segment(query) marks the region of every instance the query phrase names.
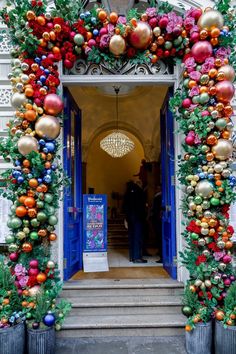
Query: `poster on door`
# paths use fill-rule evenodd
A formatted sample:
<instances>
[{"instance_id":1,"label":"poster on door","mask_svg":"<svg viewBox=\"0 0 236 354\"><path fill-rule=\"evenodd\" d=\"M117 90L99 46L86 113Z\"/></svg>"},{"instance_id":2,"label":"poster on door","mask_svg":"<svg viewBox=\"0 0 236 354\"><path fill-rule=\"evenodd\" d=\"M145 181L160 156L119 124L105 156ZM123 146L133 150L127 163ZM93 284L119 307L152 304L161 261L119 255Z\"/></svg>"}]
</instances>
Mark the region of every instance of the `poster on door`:
<instances>
[{"instance_id":1,"label":"poster on door","mask_svg":"<svg viewBox=\"0 0 236 354\"><path fill-rule=\"evenodd\" d=\"M107 252L107 196L99 194L88 194L83 196L83 252Z\"/></svg>"}]
</instances>

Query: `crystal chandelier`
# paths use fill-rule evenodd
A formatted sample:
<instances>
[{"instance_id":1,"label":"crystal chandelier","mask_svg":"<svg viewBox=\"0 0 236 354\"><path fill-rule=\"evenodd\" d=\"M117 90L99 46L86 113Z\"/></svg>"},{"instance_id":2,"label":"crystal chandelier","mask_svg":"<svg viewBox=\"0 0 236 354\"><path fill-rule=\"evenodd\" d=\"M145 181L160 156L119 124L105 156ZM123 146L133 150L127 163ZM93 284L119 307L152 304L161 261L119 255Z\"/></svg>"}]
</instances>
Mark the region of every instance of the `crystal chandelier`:
<instances>
[{"instance_id":1,"label":"crystal chandelier","mask_svg":"<svg viewBox=\"0 0 236 354\"><path fill-rule=\"evenodd\" d=\"M115 86L114 88L116 95L116 123L117 127L115 131L108 135L103 139L100 142L100 148L102 149L108 154L112 157L115 158L123 157L124 156L133 150L134 146L135 146L133 141L128 137L124 134L119 131L118 128L118 96L120 88Z\"/></svg>"}]
</instances>

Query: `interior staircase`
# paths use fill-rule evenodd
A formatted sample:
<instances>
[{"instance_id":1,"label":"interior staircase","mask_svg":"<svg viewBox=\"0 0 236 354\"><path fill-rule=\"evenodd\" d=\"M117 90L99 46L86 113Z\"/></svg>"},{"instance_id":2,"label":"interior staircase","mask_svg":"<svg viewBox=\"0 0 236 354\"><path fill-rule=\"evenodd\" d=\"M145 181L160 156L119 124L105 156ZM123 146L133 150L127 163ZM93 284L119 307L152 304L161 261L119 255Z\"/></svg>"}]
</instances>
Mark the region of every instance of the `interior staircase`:
<instances>
[{"instance_id":1,"label":"interior staircase","mask_svg":"<svg viewBox=\"0 0 236 354\"><path fill-rule=\"evenodd\" d=\"M139 279L107 280L109 279L97 280L89 280L69 281L64 284L62 296L70 301L72 305L72 310L70 314L66 319L61 331L56 334L60 337L106 337L111 336L115 337L122 336L159 336L184 335L185 318L181 313L181 296L183 292L183 284L171 279L149 279L143 280Z\"/></svg>"},{"instance_id":2,"label":"interior staircase","mask_svg":"<svg viewBox=\"0 0 236 354\"><path fill-rule=\"evenodd\" d=\"M109 249L120 248L128 248L128 232L124 225L124 221L125 217L123 214L120 214L114 218L110 219L108 219L108 247Z\"/></svg>"}]
</instances>

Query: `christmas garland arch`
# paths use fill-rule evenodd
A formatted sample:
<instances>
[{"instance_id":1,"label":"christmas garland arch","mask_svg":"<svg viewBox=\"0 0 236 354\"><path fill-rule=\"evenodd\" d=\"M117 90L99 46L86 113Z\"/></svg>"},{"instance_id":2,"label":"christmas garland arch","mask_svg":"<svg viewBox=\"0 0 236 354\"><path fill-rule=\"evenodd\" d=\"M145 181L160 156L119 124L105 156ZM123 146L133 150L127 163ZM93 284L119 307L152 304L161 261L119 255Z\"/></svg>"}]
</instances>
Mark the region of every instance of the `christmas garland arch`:
<instances>
[{"instance_id":1,"label":"christmas garland arch","mask_svg":"<svg viewBox=\"0 0 236 354\"><path fill-rule=\"evenodd\" d=\"M148 8L141 15L133 8L125 18L113 12L109 14L102 8L96 8L85 12L78 1L55 0L54 8L47 12L47 1L29 1L11 0L6 8L1 10L0 15L7 26L14 46L12 53L12 69L8 76L13 86L12 105L16 111L13 118L9 123L9 137L0 144L0 152L7 161L12 161L14 167L3 173L8 185L3 195L13 201L8 222L10 231L6 238L9 251L9 264L16 279L15 283L29 319L34 319L37 308L36 294L41 290L48 296L49 309L53 309L59 280L56 265L50 258L50 244L57 238L54 227L57 223L58 191L64 179L57 151L59 147L58 138L63 120L62 116L63 104L57 89L60 83L58 62L62 60L64 68L71 69L77 59L82 58L92 63L104 60L112 66L116 61L128 60L133 63L156 62L160 59L172 62L178 60L183 64L183 80L170 103L181 132L185 134L183 145L185 153L179 162L179 178L186 191L186 197L183 202L183 212L186 217L186 227L183 233L187 246L182 255L182 259L190 273L190 279L186 287L185 295L186 303L182 311L189 317L187 329L191 329L196 322L208 320L215 310L221 306L228 287L235 279L232 268L233 228L229 224L229 206L236 197L233 191L236 181L231 169L233 147L231 137L233 126L231 119L233 112L230 102L234 95L235 37L235 12L230 8L228 0L219 1L214 8L188 10L182 15L176 14L167 2Z\"/></svg>"}]
</instances>

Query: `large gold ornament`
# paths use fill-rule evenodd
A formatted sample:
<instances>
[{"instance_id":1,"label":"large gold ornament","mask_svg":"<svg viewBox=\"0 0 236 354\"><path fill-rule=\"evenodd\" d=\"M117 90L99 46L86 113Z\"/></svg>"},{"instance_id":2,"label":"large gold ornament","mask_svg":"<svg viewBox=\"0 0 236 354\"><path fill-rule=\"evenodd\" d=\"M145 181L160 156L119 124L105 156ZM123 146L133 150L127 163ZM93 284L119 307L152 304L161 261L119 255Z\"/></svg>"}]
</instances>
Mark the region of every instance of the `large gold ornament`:
<instances>
[{"instance_id":1,"label":"large gold ornament","mask_svg":"<svg viewBox=\"0 0 236 354\"><path fill-rule=\"evenodd\" d=\"M52 140L57 138L60 133L60 125L59 121L56 117L48 115L44 115L38 119L35 125L35 129L36 133L40 138L44 138L48 140Z\"/></svg>"},{"instance_id":2,"label":"large gold ornament","mask_svg":"<svg viewBox=\"0 0 236 354\"><path fill-rule=\"evenodd\" d=\"M39 148L37 139L30 135L24 135L26 136L22 136L18 141L18 150L21 154L25 156L26 155L33 151L35 151L37 152Z\"/></svg>"},{"instance_id":3,"label":"large gold ornament","mask_svg":"<svg viewBox=\"0 0 236 354\"><path fill-rule=\"evenodd\" d=\"M206 198L210 197L213 193L213 187L212 183L211 183L207 180L200 180L202 181L198 182L195 188L195 193L200 196L204 198Z\"/></svg>"},{"instance_id":4,"label":"large gold ornament","mask_svg":"<svg viewBox=\"0 0 236 354\"><path fill-rule=\"evenodd\" d=\"M152 30L150 26L145 22L139 21L136 27L134 27L130 33L129 38L129 40L132 46L137 49L146 49L151 42L152 38Z\"/></svg>"},{"instance_id":5,"label":"large gold ornament","mask_svg":"<svg viewBox=\"0 0 236 354\"><path fill-rule=\"evenodd\" d=\"M235 78L235 72L234 68L230 65L225 65L221 67L220 67L218 71L219 73L223 73L225 78L225 80L229 80L229 81L233 82Z\"/></svg>"},{"instance_id":6,"label":"large gold ornament","mask_svg":"<svg viewBox=\"0 0 236 354\"><path fill-rule=\"evenodd\" d=\"M124 54L126 47L126 43L124 39L121 35L113 35L109 43L109 48L110 52L114 54L114 55L118 57L119 56L123 54Z\"/></svg>"},{"instance_id":7,"label":"large gold ornament","mask_svg":"<svg viewBox=\"0 0 236 354\"><path fill-rule=\"evenodd\" d=\"M212 147L212 151L217 159L222 161L226 160L231 157L233 150L232 142L228 140L224 139L219 139L217 143L217 144Z\"/></svg>"},{"instance_id":8,"label":"large gold ornament","mask_svg":"<svg viewBox=\"0 0 236 354\"><path fill-rule=\"evenodd\" d=\"M208 11L203 13L200 17L198 21L198 25L200 29L206 29L209 31L216 27L217 28L221 29L222 28L224 24L224 20L222 15L219 11L215 10L210 10Z\"/></svg>"}]
</instances>

